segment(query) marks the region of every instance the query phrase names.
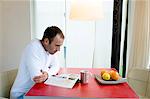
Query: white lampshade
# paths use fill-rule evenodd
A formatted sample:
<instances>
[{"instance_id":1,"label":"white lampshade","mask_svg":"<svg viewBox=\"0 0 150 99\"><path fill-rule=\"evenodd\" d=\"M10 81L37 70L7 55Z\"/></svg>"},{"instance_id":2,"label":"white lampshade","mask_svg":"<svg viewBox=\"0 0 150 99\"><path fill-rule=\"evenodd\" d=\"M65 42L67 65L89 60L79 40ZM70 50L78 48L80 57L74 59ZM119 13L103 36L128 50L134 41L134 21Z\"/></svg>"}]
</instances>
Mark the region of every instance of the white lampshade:
<instances>
[{"instance_id":1,"label":"white lampshade","mask_svg":"<svg viewBox=\"0 0 150 99\"><path fill-rule=\"evenodd\" d=\"M70 16L69 18L73 20L98 20L103 18L103 15L102 4L101 0L72 0L71 7Z\"/></svg>"}]
</instances>

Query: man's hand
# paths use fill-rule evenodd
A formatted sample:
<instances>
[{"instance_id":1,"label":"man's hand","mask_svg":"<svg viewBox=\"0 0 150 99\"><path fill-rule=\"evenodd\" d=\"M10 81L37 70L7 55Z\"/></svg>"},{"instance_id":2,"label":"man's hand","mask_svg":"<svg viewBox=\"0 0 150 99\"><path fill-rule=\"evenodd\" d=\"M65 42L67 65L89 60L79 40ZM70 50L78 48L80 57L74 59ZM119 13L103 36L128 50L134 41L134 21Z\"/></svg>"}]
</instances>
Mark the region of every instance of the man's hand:
<instances>
[{"instance_id":1,"label":"man's hand","mask_svg":"<svg viewBox=\"0 0 150 99\"><path fill-rule=\"evenodd\" d=\"M37 76L36 75L33 79L35 83L41 83L47 80L48 78L48 73L44 71L40 71L43 73L41 75Z\"/></svg>"}]
</instances>

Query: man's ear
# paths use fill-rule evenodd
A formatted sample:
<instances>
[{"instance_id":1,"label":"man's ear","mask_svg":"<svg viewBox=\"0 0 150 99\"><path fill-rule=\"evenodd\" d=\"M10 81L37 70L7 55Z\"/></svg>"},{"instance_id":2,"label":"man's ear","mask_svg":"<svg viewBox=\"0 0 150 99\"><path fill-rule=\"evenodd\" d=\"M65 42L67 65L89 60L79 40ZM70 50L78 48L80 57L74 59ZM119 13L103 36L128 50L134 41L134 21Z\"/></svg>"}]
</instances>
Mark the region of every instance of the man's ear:
<instances>
[{"instance_id":1,"label":"man's ear","mask_svg":"<svg viewBox=\"0 0 150 99\"><path fill-rule=\"evenodd\" d=\"M47 38L44 39L44 44L47 45L49 45L49 39Z\"/></svg>"}]
</instances>

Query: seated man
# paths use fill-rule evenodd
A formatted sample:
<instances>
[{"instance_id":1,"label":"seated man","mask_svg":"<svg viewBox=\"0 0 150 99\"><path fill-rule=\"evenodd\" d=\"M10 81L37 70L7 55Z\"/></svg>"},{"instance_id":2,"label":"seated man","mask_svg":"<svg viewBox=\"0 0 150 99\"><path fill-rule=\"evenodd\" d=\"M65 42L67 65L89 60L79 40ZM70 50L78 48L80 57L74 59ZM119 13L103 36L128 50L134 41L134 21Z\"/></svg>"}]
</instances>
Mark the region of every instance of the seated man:
<instances>
[{"instance_id":1,"label":"seated man","mask_svg":"<svg viewBox=\"0 0 150 99\"><path fill-rule=\"evenodd\" d=\"M58 27L54 26L50 27L48 27L45 31L42 40L37 40L37 39L30 42L32 43L28 44L24 51L22 56L20 65L18 71L18 73L10 93L11 94L10 98L13 99L23 99L23 95L36 83L41 83L47 80L48 78L48 76L57 74L60 68L57 61L55 53L58 51L60 51L60 47L63 43L64 39L64 36L62 32Z\"/></svg>"}]
</instances>

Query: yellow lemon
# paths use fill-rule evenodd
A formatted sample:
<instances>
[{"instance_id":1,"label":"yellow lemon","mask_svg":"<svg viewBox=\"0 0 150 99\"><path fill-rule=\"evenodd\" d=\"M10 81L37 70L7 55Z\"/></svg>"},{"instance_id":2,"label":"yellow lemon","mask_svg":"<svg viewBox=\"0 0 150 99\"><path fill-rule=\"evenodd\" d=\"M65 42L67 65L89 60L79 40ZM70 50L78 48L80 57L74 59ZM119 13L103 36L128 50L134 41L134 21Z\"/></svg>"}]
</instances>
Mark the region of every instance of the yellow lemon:
<instances>
[{"instance_id":1,"label":"yellow lemon","mask_svg":"<svg viewBox=\"0 0 150 99\"><path fill-rule=\"evenodd\" d=\"M106 72L106 74L105 72L102 76L102 79L106 80L110 80L110 74Z\"/></svg>"}]
</instances>

